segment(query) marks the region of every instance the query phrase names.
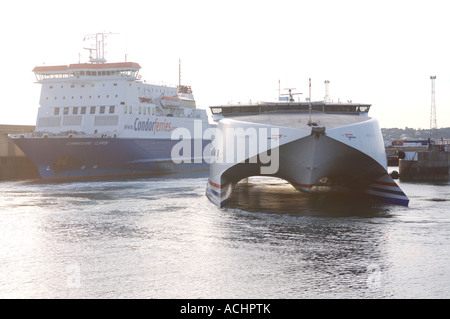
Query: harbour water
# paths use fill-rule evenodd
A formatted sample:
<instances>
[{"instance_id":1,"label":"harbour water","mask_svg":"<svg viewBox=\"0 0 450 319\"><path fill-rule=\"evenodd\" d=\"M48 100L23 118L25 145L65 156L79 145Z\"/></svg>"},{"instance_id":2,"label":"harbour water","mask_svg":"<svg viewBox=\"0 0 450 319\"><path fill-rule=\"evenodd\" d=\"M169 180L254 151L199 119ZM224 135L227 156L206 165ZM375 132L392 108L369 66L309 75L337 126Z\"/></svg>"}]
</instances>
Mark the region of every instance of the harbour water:
<instances>
[{"instance_id":1,"label":"harbour water","mask_svg":"<svg viewBox=\"0 0 450 319\"><path fill-rule=\"evenodd\" d=\"M398 183L410 199L409 207L387 205L335 190L319 190L307 195L299 193L283 181L276 179L264 179L265 187L261 186L262 178L251 178L241 185L238 194L227 208L219 209L207 200L205 190L208 172L194 175L158 176L149 178L58 182L45 182L34 180L0 182L0 298L269 298L282 299L305 298L450 298L450 184Z\"/></svg>"}]
</instances>

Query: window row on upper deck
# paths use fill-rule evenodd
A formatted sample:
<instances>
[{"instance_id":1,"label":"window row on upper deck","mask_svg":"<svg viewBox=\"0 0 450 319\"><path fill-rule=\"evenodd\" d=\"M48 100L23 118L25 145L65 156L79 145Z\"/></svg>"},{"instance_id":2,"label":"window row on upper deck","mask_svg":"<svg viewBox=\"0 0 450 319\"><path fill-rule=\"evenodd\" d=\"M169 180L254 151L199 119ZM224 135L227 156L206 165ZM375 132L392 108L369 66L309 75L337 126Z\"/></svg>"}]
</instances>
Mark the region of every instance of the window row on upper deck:
<instances>
[{"instance_id":1,"label":"window row on upper deck","mask_svg":"<svg viewBox=\"0 0 450 319\"><path fill-rule=\"evenodd\" d=\"M114 104L110 106L84 106L62 107L53 107L53 115L57 116L61 115L69 115L100 114L105 114L107 113L112 114L116 114L117 108ZM133 114L133 108L135 113L139 114L150 115L155 115L155 108L148 106L132 106L122 105L124 115L125 114Z\"/></svg>"},{"instance_id":2,"label":"window row on upper deck","mask_svg":"<svg viewBox=\"0 0 450 319\"><path fill-rule=\"evenodd\" d=\"M105 76L118 75L122 75L134 77L137 77L138 73L138 71L132 70L121 70L117 71L113 70L108 71L84 71L80 70L82 71L75 71L71 73L71 75L76 76Z\"/></svg>"},{"instance_id":3,"label":"window row on upper deck","mask_svg":"<svg viewBox=\"0 0 450 319\"><path fill-rule=\"evenodd\" d=\"M56 73L35 73L37 80L40 81L51 79L64 79L76 77L78 78L81 77L107 76L117 76L137 78L139 70L110 70L94 71L80 70L76 70L76 71Z\"/></svg>"}]
</instances>

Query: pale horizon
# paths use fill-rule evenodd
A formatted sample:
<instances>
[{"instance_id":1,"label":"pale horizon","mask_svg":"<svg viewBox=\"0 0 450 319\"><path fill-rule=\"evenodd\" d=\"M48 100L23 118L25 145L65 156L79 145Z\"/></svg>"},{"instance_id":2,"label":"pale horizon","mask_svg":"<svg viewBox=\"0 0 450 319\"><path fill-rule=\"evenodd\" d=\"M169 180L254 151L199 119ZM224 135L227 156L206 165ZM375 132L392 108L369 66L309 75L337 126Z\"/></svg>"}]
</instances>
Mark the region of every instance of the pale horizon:
<instances>
[{"instance_id":1,"label":"pale horizon","mask_svg":"<svg viewBox=\"0 0 450 319\"><path fill-rule=\"evenodd\" d=\"M127 1L126 6L109 1L80 1L71 5L66 2L45 0L38 2L24 1L10 3L5 10L6 16L1 22L3 43L2 57L4 73L0 84L3 89L3 104L0 110L0 124L34 125L39 105L40 89L32 72L34 66L49 65L65 65L88 61L89 52L83 49L91 44L82 40L86 35L101 32L114 33L107 37L106 58L109 62L129 61L140 63L142 79L148 82L178 84L178 62L181 58L181 76L183 84L192 86L198 107L205 108L214 105L241 102L275 101L278 97L279 80L282 88L295 88L302 100L308 97L308 79L312 78L312 100L323 100L325 95L325 80L329 80L329 96L332 101L367 103L372 105L369 116L378 119L381 128L402 128L429 129L431 108L431 76L436 76L435 92L437 128L450 127L450 45L447 38L450 23L446 15L448 5L443 1L429 1L425 3L406 1L380 1L372 2L350 1L188 1L163 1L152 3L141 1Z\"/></svg>"}]
</instances>

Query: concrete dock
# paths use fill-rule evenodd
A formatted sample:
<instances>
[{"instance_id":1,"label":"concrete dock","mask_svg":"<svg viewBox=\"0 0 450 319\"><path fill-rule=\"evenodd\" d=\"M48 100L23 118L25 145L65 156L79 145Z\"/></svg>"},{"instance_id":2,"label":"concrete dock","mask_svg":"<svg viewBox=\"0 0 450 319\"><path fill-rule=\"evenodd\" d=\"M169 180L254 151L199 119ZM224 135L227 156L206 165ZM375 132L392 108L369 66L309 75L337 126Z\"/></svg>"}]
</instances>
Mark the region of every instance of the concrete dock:
<instances>
[{"instance_id":1,"label":"concrete dock","mask_svg":"<svg viewBox=\"0 0 450 319\"><path fill-rule=\"evenodd\" d=\"M0 180L34 179L40 178L37 168L25 154L8 138L8 134L15 134L32 132L34 130L34 126L20 125L0 125Z\"/></svg>"},{"instance_id":2,"label":"concrete dock","mask_svg":"<svg viewBox=\"0 0 450 319\"><path fill-rule=\"evenodd\" d=\"M435 182L450 181L450 140L439 140L429 145L428 150L418 151L412 159L399 159L399 179L407 181L430 181Z\"/></svg>"}]
</instances>

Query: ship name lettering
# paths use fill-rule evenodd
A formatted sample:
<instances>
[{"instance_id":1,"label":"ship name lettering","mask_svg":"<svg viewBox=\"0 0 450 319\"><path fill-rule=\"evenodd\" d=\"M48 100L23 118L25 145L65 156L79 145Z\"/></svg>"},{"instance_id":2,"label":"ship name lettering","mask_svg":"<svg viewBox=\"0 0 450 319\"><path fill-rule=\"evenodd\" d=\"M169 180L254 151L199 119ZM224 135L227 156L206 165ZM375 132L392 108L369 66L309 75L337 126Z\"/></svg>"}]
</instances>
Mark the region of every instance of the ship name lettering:
<instances>
[{"instance_id":1,"label":"ship name lettering","mask_svg":"<svg viewBox=\"0 0 450 319\"><path fill-rule=\"evenodd\" d=\"M94 145L108 145L109 142L107 141L98 141L94 142Z\"/></svg>"},{"instance_id":2,"label":"ship name lettering","mask_svg":"<svg viewBox=\"0 0 450 319\"><path fill-rule=\"evenodd\" d=\"M84 145L91 145L92 143L92 141L72 141L70 142L66 142L67 147L68 146L70 146L77 145L75 146Z\"/></svg>"},{"instance_id":3,"label":"ship name lettering","mask_svg":"<svg viewBox=\"0 0 450 319\"><path fill-rule=\"evenodd\" d=\"M153 132L154 135L157 132L170 132L173 130L172 125L172 123L167 121L165 118L164 121L158 121L158 118L151 122L149 118L146 120L140 121L139 118L136 118L134 124L134 131L144 131Z\"/></svg>"}]
</instances>

